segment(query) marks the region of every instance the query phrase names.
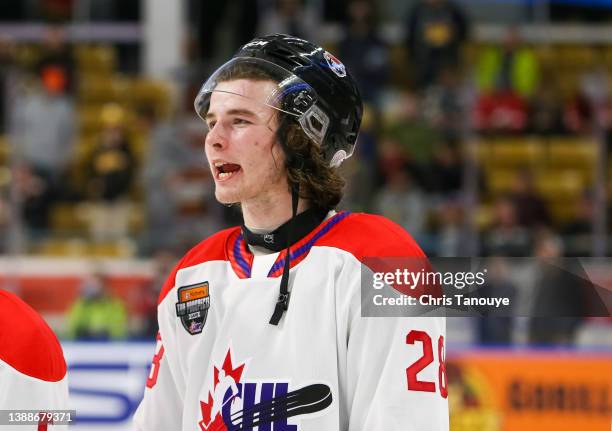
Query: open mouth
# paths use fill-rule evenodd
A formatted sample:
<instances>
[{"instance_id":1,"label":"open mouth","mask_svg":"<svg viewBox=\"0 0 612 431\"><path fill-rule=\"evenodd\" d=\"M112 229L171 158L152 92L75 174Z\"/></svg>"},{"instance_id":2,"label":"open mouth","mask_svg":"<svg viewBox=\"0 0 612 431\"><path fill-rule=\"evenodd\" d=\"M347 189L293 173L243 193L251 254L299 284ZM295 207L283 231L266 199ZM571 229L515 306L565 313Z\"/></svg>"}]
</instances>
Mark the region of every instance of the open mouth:
<instances>
[{"instance_id":1,"label":"open mouth","mask_svg":"<svg viewBox=\"0 0 612 431\"><path fill-rule=\"evenodd\" d=\"M214 162L215 172L215 178L220 181L223 181L229 179L241 170L241 166L237 164L230 163L224 162Z\"/></svg>"}]
</instances>

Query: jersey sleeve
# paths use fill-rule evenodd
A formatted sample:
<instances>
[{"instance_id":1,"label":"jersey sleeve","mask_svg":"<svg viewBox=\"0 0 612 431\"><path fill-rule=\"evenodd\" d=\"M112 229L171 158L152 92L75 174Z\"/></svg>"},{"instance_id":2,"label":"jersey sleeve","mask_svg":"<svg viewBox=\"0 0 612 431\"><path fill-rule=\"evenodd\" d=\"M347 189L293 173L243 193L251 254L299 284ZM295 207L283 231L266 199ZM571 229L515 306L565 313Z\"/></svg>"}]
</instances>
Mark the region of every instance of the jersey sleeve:
<instances>
[{"instance_id":1,"label":"jersey sleeve","mask_svg":"<svg viewBox=\"0 0 612 431\"><path fill-rule=\"evenodd\" d=\"M180 261L169 276L161 290L158 302L158 317L159 331L155 353L147 382L143 399L134 416L134 422L136 430L149 431L161 431L182 429L184 396L186 391L186 372L182 366L187 362L178 346L177 321L174 301L170 297L176 283L177 273L182 269L208 261L217 260L225 260L225 244L230 234L239 228L231 228L219 232L203 241L190 250Z\"/></svg>"},{"instance_id":2,"label":"jersey sleeve","mask_svg":"<svg viewBox=\"0 0 612 431\"><path fill-rule=\"evenodd\" d=\"M445 363L445 333L446 325L444 317L361 317L361 277L373 271L390 271L393 267L393 261L384 259L402 257L413 258L405 262L416 271L429 266L427 258L418 245L402 228L383 217L359 214L355 214L336 232L328 237L325 245L336 247L350 253L351 258L346 261L337 279L338 303L343 302L341 314L345 319L347 355L346 364L346 406L349 422L348 431L382 430L389 431L410 431L414 430L445 431L449 430L449 417ZM418 286L412 294L419 294L421 290Z\"/></svg>"},{"instance_id":3,"label":"jersey sleeve","mask_svg":"<svg viewBox=\"0 0 612 431\"><path fill-rule=\"evenodd\" d=\"M350 287L351 295L348 330L347 363L347 380L349 431L375 430L398 431L426 430L435 431L449 431L449 414L447 398L447 387L444 356L445 352L445 317L361 317L361 293L360 278L354 276L354 269L341 276L340 283Z\"/></svg>"},{"instance_id":4,"label":"jersey sleeve","mask_svg":"<svg viewBox=\"0 0 612 431\"><path fill-rule=\"evenodd\" d=\"M0 409L11 411L27 410L34 412L70 410L67 377L57 381L49 381L23 374L0 359L0 388L10 388L10 390L0 390ZM4 424L0 429L7 431L13 430L18 431L25 431L47 429L37 425L14 425ZM68 425L55 425L49 429L60 431L69 429ZM43 425L45 421L41 420L39 425Z\"/></svg>"},{"instance_id":5,"label":"jersey sleeve","mask_svg":"<svg viewBox=\"0 0 612 431\"><path fill-rule=\"evenodd\" d=\"M159 332L157 338L156 347L145 389L144 396L134 416L135 429L145 431L182 429L182 420L184 385L184 379L180 371L179 353L176 344L176 334L173 326L169 300L162 300L158 307L158 316ZM163 289L170 288L174 285L176 269L170 276Z\"/></svg>"},{"instance_id":6,"label":"jersey sleeve","mask_svg":"<svg viewBox=\"0 0 612 431\"><path fill-rule=\"evenodd\" d=\"M70 410L66 363L59 341L51 329L37 312L15 295L6 291L0 290L0 410L26 410L40 412L54 410ZM1 430L27 430L44 429L44 419L40 425L15 425L3 424ZM59 430L68 430L68 425L54 425L52 429Z\"/></svg>"}]
</instances>

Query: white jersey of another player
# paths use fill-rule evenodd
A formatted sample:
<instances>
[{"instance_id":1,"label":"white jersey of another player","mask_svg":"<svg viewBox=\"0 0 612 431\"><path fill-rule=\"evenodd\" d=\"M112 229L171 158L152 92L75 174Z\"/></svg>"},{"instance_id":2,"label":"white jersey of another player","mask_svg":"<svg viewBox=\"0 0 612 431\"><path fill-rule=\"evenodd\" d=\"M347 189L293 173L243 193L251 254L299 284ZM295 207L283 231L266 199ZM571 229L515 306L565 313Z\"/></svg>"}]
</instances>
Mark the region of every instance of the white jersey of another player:
<instances>
[{"instance_id":1,"label":"white jersey of another player","mask_svg":"<svg viewBox=\"0 0 612 431\"><path fill-rule=\"evenodd\" d=\"M386 318L362 317L360 284L363 258L380 256L425 256L411 237L397 225L380 216L332 212L320 225L291 247L291 304L277 327L269 324L270 308L275 302L287 252L253 254L239 228L225 230L209 238L194 248L181 260L162 291L158 308L160 335L144 398L134 418L138 429L144 431L163 430L205 431L222 430L295 431L365 431L448 430L448 408L443 353L446 321L441 317ZM222 400L218 398L218 389L224 383L226 387ZM236 385L227 386L228 378Z\"/></svg>"},{"instance_id":2,"label":"white jersey of another player","mask_svg":"<svg viewBox=\"0 0 612 431\"><path fill-rule=\"evenodd\" d=\"M0 289L0 410L10 411L3 419L4 423L0 425L0 430L37 431L68 429L67 426L54 425L42 415L36 425L22 425L23 417L16 414L18 410L27 410L34 413L69 409L68 396L67 369L62 350L56 336L40 316L28 305L15 295Z\"/></svg>"}]
</instances>

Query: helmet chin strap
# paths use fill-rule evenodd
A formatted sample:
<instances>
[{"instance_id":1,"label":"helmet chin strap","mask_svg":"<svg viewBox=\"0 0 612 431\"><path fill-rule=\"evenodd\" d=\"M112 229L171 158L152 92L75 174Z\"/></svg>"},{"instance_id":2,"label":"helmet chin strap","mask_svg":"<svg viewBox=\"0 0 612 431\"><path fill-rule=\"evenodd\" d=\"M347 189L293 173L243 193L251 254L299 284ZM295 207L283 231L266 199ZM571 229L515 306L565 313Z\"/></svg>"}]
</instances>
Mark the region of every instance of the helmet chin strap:
<instances>
[{"instance_id":1,"label":"helmet chin strap","mask_svg":"<svg viewBox=\"0 0 612 431\"><path fill-rule=\"evenodd\" d=\"M299 194L299 183L292 186L292 217L288 229L286 253L284 267L281 279L279 295L275 307L273 314L269 322L271 324L277 326L284 314L288 309L289 302L291 293L288 288L290 265L290 254L291 238L293 233L294 223L297 213Z\"/></svg>"}]
</instances>

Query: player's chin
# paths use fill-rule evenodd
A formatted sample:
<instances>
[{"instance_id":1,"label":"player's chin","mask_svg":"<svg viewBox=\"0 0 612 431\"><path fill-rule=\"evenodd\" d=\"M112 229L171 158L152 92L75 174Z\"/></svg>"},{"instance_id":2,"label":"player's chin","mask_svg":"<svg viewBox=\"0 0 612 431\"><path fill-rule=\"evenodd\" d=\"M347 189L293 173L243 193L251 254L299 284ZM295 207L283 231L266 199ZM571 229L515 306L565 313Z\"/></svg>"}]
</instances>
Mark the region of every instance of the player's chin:
<instances>
[{"instance_id":1,"label":"player's chin","mask_svg":"<svg viewBox=\"0 0 612 431\"><path fill-rule=\"evenodd\" d=\"M228 190L228 187L222 186L217 185L215 191L215 197L218 202L224 205L228 205L233 204L240 201L238 193L234 190Z\"/></svg>"}]
</instances>

